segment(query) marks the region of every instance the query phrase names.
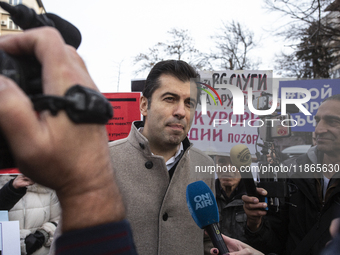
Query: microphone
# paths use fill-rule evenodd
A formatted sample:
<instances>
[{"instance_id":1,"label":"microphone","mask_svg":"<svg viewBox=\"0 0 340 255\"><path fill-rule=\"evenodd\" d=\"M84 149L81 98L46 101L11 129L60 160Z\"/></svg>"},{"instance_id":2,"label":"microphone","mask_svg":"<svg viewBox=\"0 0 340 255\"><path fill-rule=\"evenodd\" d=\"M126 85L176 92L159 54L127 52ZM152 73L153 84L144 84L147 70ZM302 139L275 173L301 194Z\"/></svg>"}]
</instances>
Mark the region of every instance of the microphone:
<instances>
[{"instance_id":1,"label":"microphone","mask_svg":"<svg viewBox=\"0 0 340 255\"><path fill-rule=\"evenodd\" d=\"M224 255L228 254L229 250L224 242L218 226L219 219L219 215L216 200L213 193L209 187L202 181L198 181L188 185L186 191L186 198L188 207L191 215L194 220L199 227L207 232L213 243L214 247L218 248L219 254Z\"/></svg>"},{"instance_id":2,"label":"microphone","mask_svg":"<svg viewBox=\"0 0 340 255\"><path fill-rule=\"evenodd\" d=\"M80 46L82 38L80 32L74 25L58 16L52 13L46 13L45 15L52 21L54 22L55 26L54 26L61 34L66 44L70 45L77 49Z\"/></svg>"},{"instance_id":3,"label":"microphone","mask_svg":"<svg viewBox=\"0 0 340 255\"><path fill-rule=\"evenodd\" d=\"M241 175L242 178L245 184L247 195L252 196L258 196L252 173L251 172L249 167L251 166L252 160L250 152L247 146L243 144L239 144L234 146L233 146L230 151L230 158L233 166L234 165L240 171ZM246 170L248 169L249 171Z\"/></svg>"},{"instance_id":4,"label":"microphone","mask_svg":"<svg viewBox=\"0 0 340 255\"><path fill-rule=\"evenodd\" d=\"M13 6L5 2L0 2L0 6L10 14L13 21L16 24L24 30L44 26L48 26L55 27L59 31L63 38L66 44L70 45L77 49L81 42L81 34L79 30L73 25L67 21L54 14L49 13L37 15L33 9L21 4Z\"/></svg>"},{"instance_id":5,"label":"microphone","mask_svg":"<svg viewBox=\"0 0 340 255\"><path fill-rule=\"evenodd\" d=\"M256 187L251 170L250 165L251 167L252 160L250 152L247 146L243 144L239 144L234 146L233 146L230 151L230 158L233 166L234 165L239 170L246 189L247 195L259 198L260 203L261 202L267 202L267 198L259 195L257 192ZM264 209L268 211L268 208Z\"/></svg>"}]
</instances>

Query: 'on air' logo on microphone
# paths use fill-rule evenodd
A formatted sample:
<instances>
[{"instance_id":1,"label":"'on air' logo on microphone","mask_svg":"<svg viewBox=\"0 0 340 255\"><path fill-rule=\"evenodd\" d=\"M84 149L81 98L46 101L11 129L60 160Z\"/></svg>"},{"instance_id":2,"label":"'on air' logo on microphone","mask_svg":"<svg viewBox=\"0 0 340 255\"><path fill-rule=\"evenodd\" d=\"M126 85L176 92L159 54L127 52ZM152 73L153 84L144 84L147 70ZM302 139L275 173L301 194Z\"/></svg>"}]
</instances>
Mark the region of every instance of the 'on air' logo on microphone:
<instances>
[{"instance_id":1,"label":"'on air' logo on microphone","mask_svg":"<svg viewBox=\"0 0 340 255\"><path fill-rule=\"evenodd\" d=\"M206 207L211 206L213 205L213 201L210 194L209 193L205 193L205 194L198 195L194 197L194 202L196 203L195 208L195 210L202 209Z\"/></svg>"}]
</instances>

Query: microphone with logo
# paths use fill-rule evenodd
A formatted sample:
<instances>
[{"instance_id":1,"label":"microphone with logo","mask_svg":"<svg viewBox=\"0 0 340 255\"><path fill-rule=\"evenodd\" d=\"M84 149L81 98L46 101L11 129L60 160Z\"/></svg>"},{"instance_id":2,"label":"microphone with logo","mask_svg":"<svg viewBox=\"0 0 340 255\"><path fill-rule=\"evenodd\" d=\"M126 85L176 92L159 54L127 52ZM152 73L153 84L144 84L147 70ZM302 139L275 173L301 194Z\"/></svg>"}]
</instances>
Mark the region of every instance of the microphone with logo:
<instances>
[{"instance_id":1,"label":"microphone with logo","mask_svg":"<svg viewBox=\"0 0 340 255\"><path fill-rule=\"evenodd\" d=\"M256 186L255 185L253 177L251 172L246 170L251 166L252 160L250 152L247 146L243 144L240 144L233 146L230 151L230 158L233 166L234 165L240 171L241 175L246 187L247 195L252 196L257 196Z\"/></svg>"},{"instance_id":2,"label":"microphone with logo","mask_svg":"<svg viewBox=\"0 0 340 255\"><path fill-rule=\"evenodd\" d=\"M219 215L216 201L213 193L209 187L202 181L199 181L192 183L187 186L186 195L187 204L192 217L196 223L199 227L207 232L213 243L214 247L218 248L219 254L224 255L228 254L229 250L224 242L218 226L219 219Z\"/></svg>"},{"instance_id":3,"label":"microphone with logo","mask_svg":"<svg viewBox=\"0 0 340 255\"><path fill-rule=\"evenodd\" d=\"M250 152L247 146L243 144L239 144L234 146L233 146L230 151L230 158L233 165L238 169L239 169L241 176L246 188L247 195L259 198L260 203L261 202L267 202L265 197L261 196L257 193L256 187L250 166L251 166L252 160ZM266 210L268 210L267 207Z\"/></svg>"}]
</instances>

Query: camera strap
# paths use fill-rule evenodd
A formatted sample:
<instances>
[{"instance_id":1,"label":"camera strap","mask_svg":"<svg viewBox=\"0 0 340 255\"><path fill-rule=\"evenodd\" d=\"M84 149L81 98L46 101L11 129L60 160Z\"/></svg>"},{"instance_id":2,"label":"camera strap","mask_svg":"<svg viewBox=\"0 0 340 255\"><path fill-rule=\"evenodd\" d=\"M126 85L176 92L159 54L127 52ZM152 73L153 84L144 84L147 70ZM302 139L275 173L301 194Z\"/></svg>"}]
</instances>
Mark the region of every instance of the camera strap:
<instances>
[{"instance_id":1,"label":"camera strap","mask_svg":"<svg viewBox=\"0 0 340 255\"><path fill-rule=\"evenodd\" d=\"M40 94L31 96L31 99L33 103L35 110L39 112L45 110L49 110L54 117L61 110L65 110L69 118L75 123L87 123L106 124L113 115L112 107L109 101L100 93L94 90L84 87L80 85L75 85L70 88L66 92L64 97L56 96L52 96Z\"/></svg>"}]
</instances>

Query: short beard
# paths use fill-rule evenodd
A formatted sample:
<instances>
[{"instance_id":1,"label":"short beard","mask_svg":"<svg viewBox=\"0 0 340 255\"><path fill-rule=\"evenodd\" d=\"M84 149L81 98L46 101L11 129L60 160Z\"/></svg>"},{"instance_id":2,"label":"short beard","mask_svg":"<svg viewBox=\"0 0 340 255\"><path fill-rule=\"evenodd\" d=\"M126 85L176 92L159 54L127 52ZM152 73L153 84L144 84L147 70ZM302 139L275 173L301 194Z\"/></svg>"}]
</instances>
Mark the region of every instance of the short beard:
<instances>
[{"instance_id":1,"label":"short beard","mask_svg":"<svg viewBox=\"0 0 340 255\"><path fill-rule=\"evenodd\" d=\"M174 145L178 145L182 143L181 142L185 139L180 138L182 137L176 136L170 136L169 143L170 144Z\"/></svg>"}]
</instances>

